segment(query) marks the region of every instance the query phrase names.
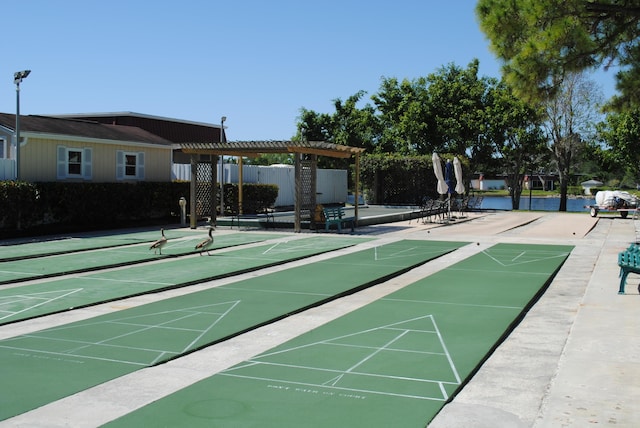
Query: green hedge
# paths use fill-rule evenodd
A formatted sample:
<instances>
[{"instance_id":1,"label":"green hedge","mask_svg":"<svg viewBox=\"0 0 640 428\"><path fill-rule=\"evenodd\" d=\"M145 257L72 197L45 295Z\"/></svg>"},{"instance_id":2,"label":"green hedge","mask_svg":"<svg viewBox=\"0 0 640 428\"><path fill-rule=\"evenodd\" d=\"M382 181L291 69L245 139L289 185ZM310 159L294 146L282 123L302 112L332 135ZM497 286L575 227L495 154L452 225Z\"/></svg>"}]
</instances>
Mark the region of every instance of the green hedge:
<instances>
[{"instance_id":1,"label":"green hedge","mask_svg":"<svg viewBox=\"0 0 640 428\"><path fill-rule=\"evenodd\" d=\"M360 161L360 179L362 187L369 203L397 205L406 204L419 205L425 197L438 198L437 187L437 180L433 172L433 165L431 156L408 156L386 153L380 154L363 155Z\"/></svg>"},{"instance_id":2,"label":"green hedge","mask_svg":"<svg viewBox=\"0 0 640 428\"><path fill-rule=\"evenodd\" d=\"M19 230L26 229L38 222L37 220L42 210L41 192L37 186L31 183L16 181L0 181L0 231L6 228Z\"/></svg>"},{"instance_id":3,"label":"green hedge","mask_svg":"<svg viewBox=\"0 0 640 428\"><path fill-rule=\"evenodd\" d=\"M270 184L243 184L243 214L255 214L259 212L263 212L267 208L273 207L278 195L278 186ZM238 186L234 184L225 183L224 188L225 215L229 215L237 213L238 201Z\"/></svg>"},{"instance_id":4,"label":"green hedge","mask_svg":"<svg viewBox=\"0 0 640 428\"><path fill-rule=\"evenodd\" d=\"M35 235L73 231L84 231L180 222L180 209L178 203L181 196L189 200L190 192L190 182L94 183L64 183L60 182L32 183L13 181L0 181L0 238ZM277 186L270 185L244 184L243 189L244 208L246 213L256 212L273 205L278 193ZM225 202L230 206L237 206L237 185L225 184Z\"/></svg>"}]
</instances>

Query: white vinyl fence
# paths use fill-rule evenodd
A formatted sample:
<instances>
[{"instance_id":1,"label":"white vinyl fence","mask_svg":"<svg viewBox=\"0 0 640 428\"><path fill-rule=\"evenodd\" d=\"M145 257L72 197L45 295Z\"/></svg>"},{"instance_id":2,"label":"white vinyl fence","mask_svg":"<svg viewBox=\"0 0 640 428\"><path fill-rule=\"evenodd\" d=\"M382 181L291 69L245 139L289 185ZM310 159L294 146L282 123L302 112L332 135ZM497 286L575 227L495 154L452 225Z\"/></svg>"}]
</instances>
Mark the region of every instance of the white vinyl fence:
<instances>
[{"instance_id":1,"label":"white vinyl fence","mask_svg":"<svg viewBox=\"0 0 640 428\"><path fill-rule=\"evenodd\" d=\"M295 170L293 166L265 166L243 165L243 183L270 184L277 185L279 190L275 203L276 207L293 206L295 202ZM348 190L346 170L324 169L318 169L316 181L316 199L318 204L343 203L347 201ZM172 180L190 181L191 175L191 164L174 164L172 170ZM238 183L238 164L224 164L224 183ZM220 168L218 168L217 182L220 182Z\"/></svg>"}]
</instances>

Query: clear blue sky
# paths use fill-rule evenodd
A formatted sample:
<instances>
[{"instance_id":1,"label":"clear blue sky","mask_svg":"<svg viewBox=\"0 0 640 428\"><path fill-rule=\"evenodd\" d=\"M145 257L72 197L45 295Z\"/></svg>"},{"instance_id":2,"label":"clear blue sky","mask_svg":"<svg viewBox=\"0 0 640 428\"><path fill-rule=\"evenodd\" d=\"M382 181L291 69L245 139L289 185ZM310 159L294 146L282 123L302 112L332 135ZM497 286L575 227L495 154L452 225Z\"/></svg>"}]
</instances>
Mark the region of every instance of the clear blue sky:
<instances>
[{"instance_id":1,"label":"clear blue sky","mask_svg":"<svg viewBox=\"0 0 640 428\"><path fill-rule=\"evenodd\" d=\"M269 0L114 0L106 2L93 0L24 0L2 2L3 39L0 66L0 112L15 113L16 101L13 72L25 69L33 70L20 86L21 114L57 114L131 111L151 115L216 124L226 115L227 139L232 140L286 140L294 135L296 120L302 107L322 113L333 113L332 99L345 99L360 90L368 91L367 97L378 92L382 77L413 78L425 76L450 63L465 67L474 58L479 58L481 76L500 77L500 65L488 48L488 42L479 29L474 12L476 0ZM606 96L613 93L613 72L597 76Z\"/></svg>"}]
</instances>

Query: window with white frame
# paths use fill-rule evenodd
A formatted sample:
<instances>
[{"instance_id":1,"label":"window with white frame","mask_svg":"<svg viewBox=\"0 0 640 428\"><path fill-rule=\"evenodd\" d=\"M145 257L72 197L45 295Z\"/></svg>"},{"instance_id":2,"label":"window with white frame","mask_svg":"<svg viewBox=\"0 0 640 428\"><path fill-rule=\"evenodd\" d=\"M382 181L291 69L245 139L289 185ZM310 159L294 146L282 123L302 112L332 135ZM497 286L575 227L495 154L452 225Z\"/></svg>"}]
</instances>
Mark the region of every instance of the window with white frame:
<instances>
[{"instance_id":1,"label":"window with white frame","mask_svg":"<svg viewBox=\"0 0 640 428\"><path fill-rule=\"evenodd\" d=\"M116 178L119 180L140 180L144 179L144 152L134 152L116 151Z\"/></svg>"},{"instance_id":2,"label":"window with white frame","mask_svg":"<svg viewBox=\"0 0 640 428\"><path fill-rule=\"evenodd\" d=\"M57 179L78 178L87 180L92 178L92 148L74 148L63 146L57 146Z\"/></svg>"},{"instance_id":3,"label":"window with white frame","mask_svg":"<svg viewBox=\"0 0 640 428\"><path fill-rule=\"evenodd\" d=\"M82 151L78 150L68 149L67 152L67 172L69 176L82 176Z\"/></svg>"},{"instance_id":4,"label":"window with white frame","mask_svg":"<svg viewBox=\"0 0 640 428\"><path fill-rule=\"evenodd\" d=\"M7 140L1 137L0 138L0 159L7 158L8 158L8 149L6 141Z\"/></svg>"}]
</instances>

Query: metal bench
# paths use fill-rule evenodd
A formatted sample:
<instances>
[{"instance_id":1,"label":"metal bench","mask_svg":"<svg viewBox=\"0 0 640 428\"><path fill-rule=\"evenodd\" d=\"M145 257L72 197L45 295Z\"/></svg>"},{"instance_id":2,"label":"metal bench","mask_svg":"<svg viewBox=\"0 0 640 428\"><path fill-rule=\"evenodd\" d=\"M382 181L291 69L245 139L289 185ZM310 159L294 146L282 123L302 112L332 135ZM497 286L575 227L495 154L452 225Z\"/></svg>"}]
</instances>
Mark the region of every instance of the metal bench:
<instances>
[{"instance_id":1,"label":"metal bench","mask_svg":"<svg viewBox=\"0 0 640 428\"><path fill-rule=\"evenodd\" d=\"M350 223L351 227L351 232L354 232L355 224L355 217L345 217L345 212L344 207L340 206L336 206L334 207L323 207L324 221L325 227L325 231L329 231L331 225L336 225L339 233L342 231L342 225Z\"/></svg>"},{"instance_id":2,"label":"metal bench","mask_svg":"<svg viewBox=\"0 0 640 428\"><path fill-rule=\"evenodd\" d=\"M234 211L231 216L231 228L233 228L234 222L237 222L238 228L240 228L242 220L253 220L253 222L263 226L263 223L266 228L275 227L275 218L272 209L264 209L264 210L255 214L240 214Z\"/></svg>"},{"instance_id":3,"label":"metal bench","mask_svg":"<svg viewBox=\"0 0 640 428\"><path fill-rule=\"evenodd\" d=\"M416 214L416 218L419 218L422 223L426 223L428 221L432 223L433 217L444 219L444 215L447 211L446 201L442 201L434 199L429 198L425 198L422 203L418 211L414 212L410 214L410 224L413 217L414 213Z\"/></svg>"}]
</instances>

